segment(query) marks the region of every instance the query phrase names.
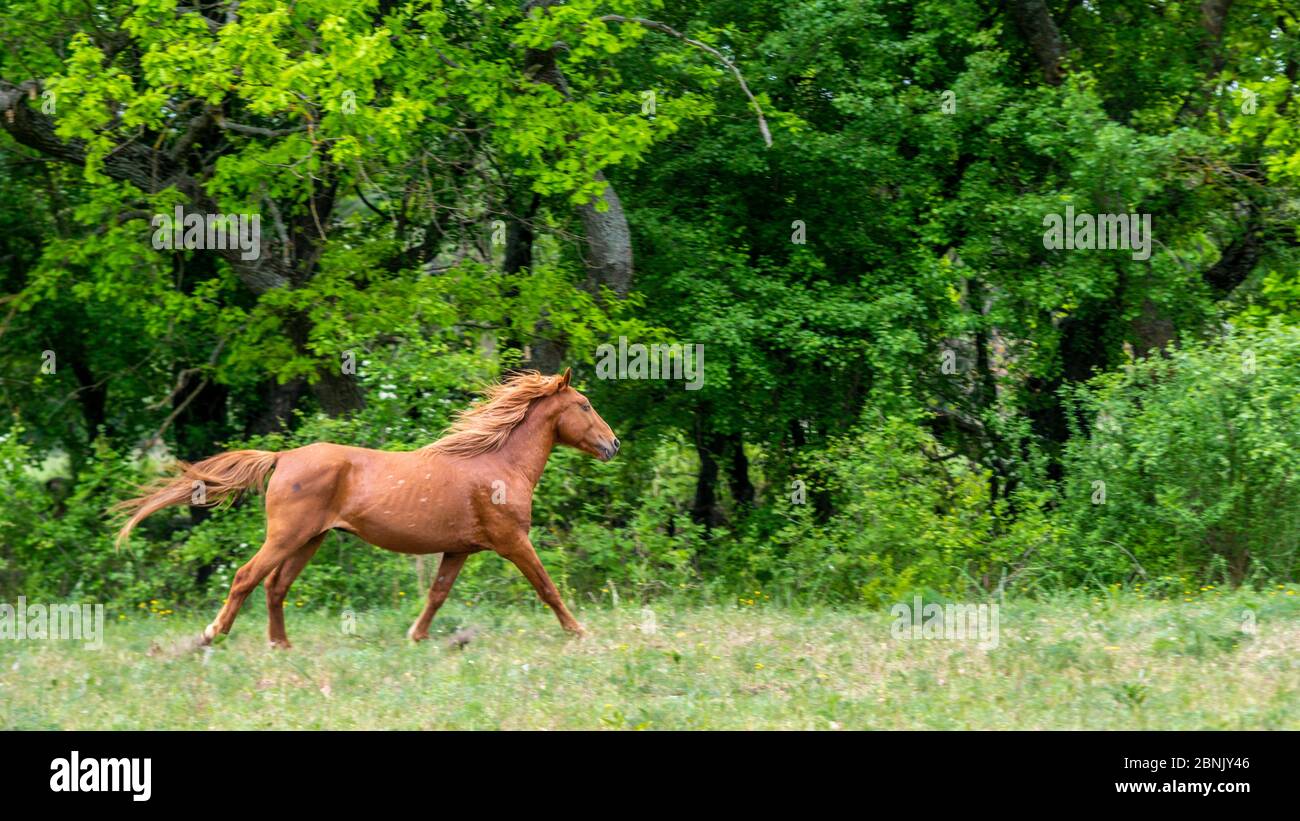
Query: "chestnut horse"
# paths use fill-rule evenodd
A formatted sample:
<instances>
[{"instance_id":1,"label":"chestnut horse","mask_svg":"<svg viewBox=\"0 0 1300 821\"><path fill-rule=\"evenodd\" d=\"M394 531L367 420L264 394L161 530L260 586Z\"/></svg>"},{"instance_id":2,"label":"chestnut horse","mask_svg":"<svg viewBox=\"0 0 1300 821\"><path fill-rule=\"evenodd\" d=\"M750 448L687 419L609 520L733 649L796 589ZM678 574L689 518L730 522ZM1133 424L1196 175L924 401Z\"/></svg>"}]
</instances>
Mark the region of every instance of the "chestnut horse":
<instances>
[{"instance_id":1,"label":"chestnut horse","mask_svg":"<svg viewBox=\"0 0 1300 821\"><path fill-rule=\"evenodd\" d=\"M568 632L581 636L584 631L565 606L529 540L533 492L555 444L568 445L607 462L619 451L620 442L584 396L570 386L571 370L558 377L526 372L486 390L486 401L462 413L444 438L415 452L389 452L322 442L283 452L248 450L226 452L191 465L181 463L174 475L142 489L142 495L114 506L132 514L117 536L119 546L140 521L163 507L192 501L192 492L202 488L209 506L266 484L267 539L253 558L236 572L227 600L214 621L202 632L203 645L229 631L246 597L265 579L270 644L289 648L282 607L290 587L332 528L347 531L376 546L405 554L443 554L425 606L407 634L414 642L427 638L429 626L469 555L489 548L515 564Z\"/></svg>"}]
</instances>

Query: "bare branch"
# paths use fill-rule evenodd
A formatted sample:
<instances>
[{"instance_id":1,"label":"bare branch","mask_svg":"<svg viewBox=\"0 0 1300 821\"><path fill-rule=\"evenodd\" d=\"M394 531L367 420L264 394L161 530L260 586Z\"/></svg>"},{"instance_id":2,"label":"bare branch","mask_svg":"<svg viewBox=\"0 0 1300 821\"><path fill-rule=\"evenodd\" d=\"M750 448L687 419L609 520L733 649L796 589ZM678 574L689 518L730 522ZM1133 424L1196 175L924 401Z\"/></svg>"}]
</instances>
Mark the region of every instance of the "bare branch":
<instances>
[{"instance_id":1,"label":"bare branch","mask_svg":"<svg viewBox=\"0 0 1300 821\"><path fill-rule=\"evenodd\" d=\"M282 129L271 129L237 123L222 118L218 120L217 125L222 129L248 135L269 138L274 138L307 131L309 126L305 125Z\"/></svg>"},{"instance_id":2,"label":"bare branch","mask_svg":"<svg viewBox=\"0 0 1300 821\"><path fill-rule=\"evenodd\" d=\"M664 23L639 17L625 17L621 15L605 15L599 18L603 22L632 23L676 37L691 46L704 51L713 56L732 72L742 90L755 110L761 134L767 147L772 147L771 134L760 105L750 90L742 74L736 65L720 51L702 42L686 36Z\"/></svg>"}]
</instances>

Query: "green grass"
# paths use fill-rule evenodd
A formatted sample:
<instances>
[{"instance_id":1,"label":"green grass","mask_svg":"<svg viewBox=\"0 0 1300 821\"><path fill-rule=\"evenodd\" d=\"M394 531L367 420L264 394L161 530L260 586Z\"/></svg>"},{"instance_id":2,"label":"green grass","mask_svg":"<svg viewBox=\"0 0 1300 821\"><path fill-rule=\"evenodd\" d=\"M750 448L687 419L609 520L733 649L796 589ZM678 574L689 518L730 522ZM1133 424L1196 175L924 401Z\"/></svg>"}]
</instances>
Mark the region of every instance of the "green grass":
<instances>
[{"instance_id":1,"label":"green grass","mask_svg":"<svg viewBox=\"0 0 1300 821\"><path fill-rule=\"evenodd\" d=\"M370 728L635 729L1046 729L1300 729L1300 596L1293 590L1231 593L1203 592L1175 601L1148 600L1132 593L1007 603L1002 607L999 646L983 650L974 642L893 639L889 612L797 609L766 605L727 607L668 602L654 603L653 631L639 606L589 608L577 613L593 634L581 642L564 637L551 615L530 602L487 610L449 603L436 621L430 642L412 646L403 635L417 608L357 613L355 635L343 632L340 615L291 609L288 615L292 651L267 648L263 612L250 606L227 641L207 651L186 648L211 613L109 615L104 647L94 651L69 641L0 641L0 727L30 729L366 729ZM447 634L468 626L478 633L462 650L448 647ZM1242 631L1252 617L1256 632Z\"/></svg>"}]
</instances>

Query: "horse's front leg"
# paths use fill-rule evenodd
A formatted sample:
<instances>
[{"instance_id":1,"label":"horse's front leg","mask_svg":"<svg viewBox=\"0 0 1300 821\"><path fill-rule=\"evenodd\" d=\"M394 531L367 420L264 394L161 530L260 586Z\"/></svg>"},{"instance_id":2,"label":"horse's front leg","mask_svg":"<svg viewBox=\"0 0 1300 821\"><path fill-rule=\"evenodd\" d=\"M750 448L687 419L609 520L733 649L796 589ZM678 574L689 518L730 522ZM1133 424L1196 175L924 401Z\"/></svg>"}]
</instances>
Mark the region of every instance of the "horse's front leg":
<instances>
[{"instance_id":1,"label":"horse's front leg","mask_svg":"<svg viewBox=\"0 0 1300 821\"><path fill-rule=\"evenodd\" d=\"M416 621L408 631L408 638L417 642L427 638L429 626L437 611L446 599L469 553L450 554L444 553L439 564L435 581L431 584L425 607Z\"/></svg>"},{"instance_id":2,"label":"horse's front leg","mask_svg":"<svg viewBox=\"0 0 1300 821\"><path fill-rule=\"evenodd\" d=\"M578 637L584 636L586 631L567 609L526 534L518 534L509 540L508 544L497 547L497 552L513 563L525 576L530 582L543 602L553 610L565 630Z\"/></svg>"}]
</instances>

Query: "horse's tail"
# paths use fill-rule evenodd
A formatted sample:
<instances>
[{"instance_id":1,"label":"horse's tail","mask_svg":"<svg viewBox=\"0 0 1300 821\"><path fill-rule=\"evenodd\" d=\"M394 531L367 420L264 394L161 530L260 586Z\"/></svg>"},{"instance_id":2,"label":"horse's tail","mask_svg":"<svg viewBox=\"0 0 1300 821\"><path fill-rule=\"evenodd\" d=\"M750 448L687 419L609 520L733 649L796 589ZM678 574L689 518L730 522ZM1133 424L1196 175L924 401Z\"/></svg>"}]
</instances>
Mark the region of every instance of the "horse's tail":
<instances>
[{"instance_id":1,"label":"horse's tail","mask_svg":"<svg viewBox=\"0 0 1300 821\"><path fill-rule=\"evenodd\" d=\"M120 548L127 540L131 532L141 521L162 508L182 503L210 506L238 497L244 490L252 488L260 492L266 478L275 466L279 453L256 450L239 450L220 454L193 464L178 462L171 477L163 477L141 487L139 496L114 504L110 510L115 513L131 513L130 517L118 532L115 543Z\"/></svg>"}]
</instances>

